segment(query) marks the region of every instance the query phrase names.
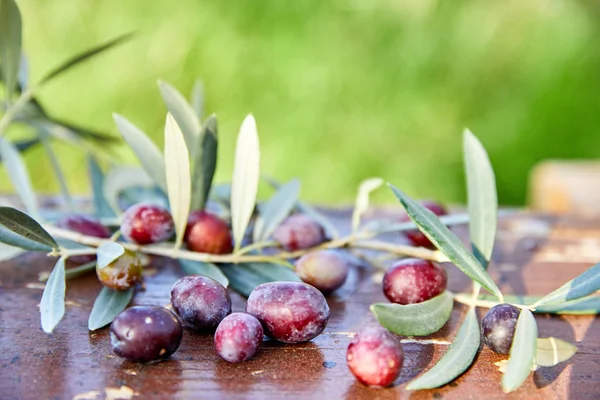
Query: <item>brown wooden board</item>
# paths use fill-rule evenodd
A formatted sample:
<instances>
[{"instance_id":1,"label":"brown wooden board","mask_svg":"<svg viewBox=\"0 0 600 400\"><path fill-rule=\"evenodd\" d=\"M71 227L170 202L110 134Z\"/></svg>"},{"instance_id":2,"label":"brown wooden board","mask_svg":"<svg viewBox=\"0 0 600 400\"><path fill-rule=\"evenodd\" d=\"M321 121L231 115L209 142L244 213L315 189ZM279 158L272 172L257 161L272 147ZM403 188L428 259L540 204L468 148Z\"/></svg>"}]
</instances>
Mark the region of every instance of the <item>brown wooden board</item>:
<instances>
[{"instance_id":1,"label":"brown wooden board","mask_svg":"<svg viewBox=\"0 0 600 400\"><path fill-rule=\"evenodd\" d=\"M327 299L333 314L325 332L310 343L289 346L268 340L251 361L233 365L219 359L213 348L212 337L186 330L180 349L167 361L156 364L142 365L125 361L112 355L107 327L91 334L87 329L87 319L95 297L101 288L93 274L68 281L66 317L51 336L44 334L40 327L38 306L43 288L37 277L40 272L49 272L54 261L41 254L26 254L13 261L0 263L0 399L92 399L116 398L114 389L123 387L120 394L141 399L232 399L241 398L264 399L296 398L309 399L386 399L399 398L422 399L508 398L545 399L600 399L600 321L594 316L560 316L536 315L540 337L553 336L575 343L580 350L570 361L554 367L540 369L531 375L520 389L509 395L502 394L500 384L501 374L493 363L506 358L484 348L479 354L473 367L458 380L438 389L415 392L405 391L406 383L432 365L445 351L447 344L425 344L404 338L405 363L396 385L388 389L370 389L358 383L347 368L345 360L346 348L353 334L371 318L368 306L374 301L386 301L369 266L356 266L345 286ZM573 218L523 214L504 218L501 222L494 259L489 271L504 293L529 294L545 294L600 260L600 219L586 221ZM147 272L144 291L137 292L134 304L168 305L171 285L182 274L174 261L156 258ZM452 340L466 308L456 303L450 322L441 331L428 338L441 342ZM470 281L452 265L446 265L449 275L449 289L454 292L469 290ZM348 228L350 216L347 212L332 213L337 224L344 229ZM244 310L244 298L234 294L234 311ZM462 238L466 238L466 228L455 228ZM392 240L398 240L399 234L387 235Z\"/></svg>"}]
</instances>

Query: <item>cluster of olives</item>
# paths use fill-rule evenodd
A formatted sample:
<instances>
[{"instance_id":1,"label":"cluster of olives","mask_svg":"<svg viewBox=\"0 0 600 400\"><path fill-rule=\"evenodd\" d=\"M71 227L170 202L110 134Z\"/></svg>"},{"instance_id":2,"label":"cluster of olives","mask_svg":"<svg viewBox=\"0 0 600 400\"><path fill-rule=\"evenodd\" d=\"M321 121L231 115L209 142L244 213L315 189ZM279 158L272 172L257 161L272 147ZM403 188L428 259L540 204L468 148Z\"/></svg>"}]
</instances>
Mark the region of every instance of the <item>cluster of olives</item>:
<instances>
[{"instance_id":1,"label":"cluster of olives","mask_svg":"<svg viewBox=\"0 0 600 400\"><path fill-rule=\"evenodd\" d=\"M260 285L255 288L248 298L245 313L237 312L232 314L231 301L228 291L219 282L204 276L186 276L175 282L171 292L171 302L177 316L165 308L143 306L130 308L122 312L113 322L110 327L112 348L116 354L133 361L142 362L155 362L167 358L176 351L182 338L182 324L201 333L214 333L214 343L217 354L227 361L234 363L248 360L255 354L263 339L263 334L283 343L299 343L308 341L319 335L325 328L330 316L330 310L322 293L308 284L297 282L273 282Z\"/></svg>"}]
</instances>

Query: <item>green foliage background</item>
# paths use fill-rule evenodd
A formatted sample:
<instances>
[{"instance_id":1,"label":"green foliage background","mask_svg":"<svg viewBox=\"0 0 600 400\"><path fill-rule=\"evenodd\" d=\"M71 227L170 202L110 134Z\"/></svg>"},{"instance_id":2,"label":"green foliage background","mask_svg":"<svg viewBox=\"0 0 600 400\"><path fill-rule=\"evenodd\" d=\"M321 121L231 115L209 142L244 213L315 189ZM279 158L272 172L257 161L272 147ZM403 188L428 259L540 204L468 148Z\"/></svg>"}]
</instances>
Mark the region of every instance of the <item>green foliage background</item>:
<instances>
[{"instance_id":1,"label":"green foliage background","mask_svg":"<svg viewBox=\"0 0 600 400\"><path fill-rule=\"evenodd\" d=\"M461 203L465 197L461 142L462 129L467 125L485 144L496 170L501 204L524 203L529 169L542 158L591 158L600 156L600 3L589 0L506 0L502 1L452 0L371 1L367 0L304 1L132 0L22 0L18 2L24 21L24 48L29 57L32 81L71 55L130 30L138 31L135 39L71 71L42 90L39 98L52 115L117 135L111 115L115 110L137 124L161 144L165 113L155 81L161 78L188 94L197 76L205 82L207 113L218 113L221 137L216 180L231 179L235 138L243 117L249 112L255 113L261 139L262 171L283 180L298 176L303 182L302 198L331 205L352 202L358 182L370 176L382 176L411 195ZM84 155L68 144L55 144L73 193L88 191ZM43 191L59 191L41 148L26 155L36 188ZM124 162L135 162L131 153L123 146L117 153ZM9 189L5 173L0 171L0 190ZM384 191L379 200L394 202L392 194ZM13 130L9 138L21 134Z\"/></svg>"}]
</instances>

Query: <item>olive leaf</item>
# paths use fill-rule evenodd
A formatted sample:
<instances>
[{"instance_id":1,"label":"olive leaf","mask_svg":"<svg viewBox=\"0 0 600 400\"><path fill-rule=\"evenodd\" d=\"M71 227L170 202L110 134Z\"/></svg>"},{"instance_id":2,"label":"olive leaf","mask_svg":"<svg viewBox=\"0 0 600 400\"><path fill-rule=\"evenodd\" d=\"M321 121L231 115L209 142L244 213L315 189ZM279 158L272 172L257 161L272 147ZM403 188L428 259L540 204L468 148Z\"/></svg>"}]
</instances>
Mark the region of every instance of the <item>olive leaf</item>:
<instances>
[{"instance_id":1,"label":"olive leaf","mask_svg":"<svg viewBox=\"0 0 600 400\"><path fill-rule=\"evenodd\" d=\"M413 336L425 336L436 332L442 328L450 318L453 306L453 300L452 296L449 292L445 291L443 293L431 299L420 303L404 305L389 303L377 303L371 304L370 309L381 325L392 332L400 335Z\"/></svg>"},{"instance_id":2,"label":"olive leaf","mask_svg":"<svg viewBox=\"0 0 600 400\"><path fill-rule=\"evenodd\" d=\"M29 213L36 219L40 219L36 195L32 187L30 177L25 165L18 151L13 144L0 137L0 156L4 160L4 164L11 182L26 208Z\"/></svg>"},{"instance_id":3,"label":"olive leaf","mask_svg":"<svg viewBox=\"0 0 600 400\"><path fill-rule=\"evenodd\" d=\"M119 206L119 197L122 192L134 186L154 187L154 182L142 168L134 166L118 166L109 170L104 179L103 191L103 195L110 207L117 213L121 213L121 209Z\"/></svg>"},{"instance_id":4,"label":"olive leaf","mask_svg":"<svg viewBox=\"0 0 600 400\"><path fill-rule=\"evenodd\" d=\"M191 104L193 109L196 114L198 120L202 120L204 112L204 86L202 80L196 80L193 87L191 94Z\"/></svg>"},{"instance_id":5,"label":"olive leaf","mask_svg":"<svg viewBox=\"0 0 600 400\"><path fill-rule=\"evenodd\" d=\"M537 338L537 349L535 361L535 364L542 367L550 367L556 365L569 359L577 352L577 346L563 340L552 337L546 338Z\"/></svg>"},{"instance_id":6,"label":"olive leaf","mask_svg":"<svg viewBox=\"0 0 600 400\"><path fill-rule=\"evenodd\" d=\"M104 286L96 298L88 320L88 330L93 331L105 326L112 322L116 316L124 310L132 300L134 293L134 288L130 288L126 290L114 290Z\"/></svg>"},{"instance_id":7,"label":"olive leaf","mask_svg":"<svg viewBox=\"0 0 600 400\"><path fill-rule=\"evenodd\" d=\"M277 264L269 263L242 263L238 264L229 264L223 265L222 270L229 280L230 287L237 292L247 297L256 286L264 283L276 281L300 281L299 277L289 268Z\"/></svg>"},{"instance_id":8,"label":"olive leaf","mask_svg":"<svg viewBox=\"0 0 600 400\"><path fill-rule=\"evenodd\" d=\"M562 286L544 297L535 303L535 306L551 305L581 298L600 290L600 262L587 270L575 278L566 283Z\"/></svg>"},{"instance_id":9,"label":"olive leaf","mask_svg":"<svg viewBox=\"0 0 600 400\"><path fill-rule=\"evenodd\" d=\"M17 247L10 246L6 244L0 243L0 262L12 259L18 256L24 252L25 250L21 248Z\"/></svg>"},{"instance_id":10,"label":"olive leaf","mask_svg":"<svg viewBox=\"0 0 600 400\"><path fill-rule=\"evenodd\" d=\"M40 140L37 136L36 138L17 140L13 141L12 143L17 150L21 153L23 153L31 148L36 145L40 143ZM2 158L0 154L0 161L2 161Z\"/></svg>"},{"instance_id":11,"label":"olive leaf","mask_svg":"<svg viewBox=\"0 0 600 400\"><path fill-rule=\"evenodd\" d=\"M409 216L418 227L445 256L462 271L473 280L498 297L502 297L500 290L479 262L469 251L459 239L429 210L422 205L411 199L393 185L389 184L393 192L400 201L406 210Z\"/></svg>"},{"instance_id":12,"label":"olive leaf","mask_svg":"<svg viewBox=\"0 0 600 400\"><path fill-rule=\"evenodd\" d=\"M472 134L470 130L466 129L463 135L464 158L467 183L469 226L469 232L473 253L478 259L482 266L486 268L491 258L497 226L497 212L498 204L494 172L486 151L478 139Z\"/></svg>"},{"instance_id":13,"label":"olive leaf","mask_svg":"<svg viewBox=\"0 0 600 400\"><path fill-rule=\"evenodd\" d=\"M447 351L442 357L431 369L408 384L407 389L412 390L432 389L442 386L460 376L472 363L476 355L480 345L480 331L475 308L471 308L468 312L454 340Z\"/></svg>"},{"instance_id":14,"label":"olive leaf","mask_svg":"<svg viewBox=\"0 0 600 400\"><path fill-rule=\"evenodd\" d=\"M194 156L194 152L197 147L197 139L201 129L199 120L194 110L180 92L172 86L163 81L158 81L158 85L164 102L169 112L173 117L182 132L186 145L190 152L190 155Z\"/></svg>"},{"instance_id":15,"label":"olive leaf","mask_svg":"<svg viewBox=\"0 0 600 400\"><path fill-rule=\"evenodd\" d=\"M22 21L18 6L14 0L0 0L0 60L2 60L2 70L6 94L6 99L10 101L17 82L21 57L22 33Z\"/></svg>"},{"instance_id":16,"label":"olive leaf","mask_svg":"<svg viewBox=\"0 0 600 400\"><path fill-rule=\"evenodd\" d=\"M253 237L254 242L257 243L267 240L272 234L280 223L291 213L298 199L300 188L300 180L294 179L279 188L275 194L265 203L260 208L260 212L254 226Z\"/></svg>"},{"instance_id":17,"label":"olive leaf","mask_svg":"<svg viewBox=\"0 0 600 400\"><path fill-rule=\"evenodd\" d=\"M125 249L121 244L114 242L107 241L103 243L98 247L96 251L97 257L97 267L102 268L106 267L125 253Z\"/></svg>"},{"instance_id":18,"label":"olive leaf","mask_svg":"<svg viewBox=\"0 0 600 400\"><path fill-rule=\"evenodd\" d=\"M201 275L206 276L213 279L218 282L225 287L228 287L229 281L221 269L212 263L188 260L184 259L178 259L179 263L182 269L186 275Z\"/></svg>"},{"instance_id":19,"label":"olive leaf","mask_svg":"<svg viewBox=\"0 0 600 400\"><path fill-rule=\"evenodd\" d=\"M165 161L159 149L153 141L141 130L121 115L114 113L113 118L118 129L122 136L136 156L147 173L152 179L163 191L167 191L165 167Z\"/></svg>"},{"instance_id":20,"label":"olive leaf","mask_svg":"<svg viewBox=\"0 0 600 400\"><path fill-rule=\"evenodd\" d=\"M352 217L352 231L354 232L358 231L359 226L361 217L367 210L369 206L369 196L371 192L377 189L383 185L384 181L383 178L372 178L362 181L359 187L355 203L355 205Z\"/></svg>"},{"instance_id":21,"label":"olive leaf","mask_svg":"<svg viewBox=\"0 0 600 400\"><path fill-rule=\"evenodd\" d=\"M510 349L510 354L506 370L502 378L502 387L504 392L507 393L514 391L526 380L535 362L537 346L537 325L534 316L527 308L521 310L516 326L513 342Z\"/></svg>"},{"instance_id":22,"label":"olive leaf","mask_svg":"<svg viewBox=\"0 0 600 400\"><path fill-rule=\"evenodd\" d=\"M66 289L65 272L65 258L59 258L52 271L45 286L40 303L41 323L42 329L47 333L51 333L63 317L65 310L65 293Z\"/></svg>"},{"instance_id":23,"label":"olive leaf","mask_svg":"<svg viewBox=\"0 0 600 400\"><path fill-rule=\"evenodd\" d=\"M298 200L296 204L297 209L321 225L329 237L333 239L337 239L339 237L339 233L337 229L331 221L324 215L318 211L312 206L299 200ZM281 183L269 176L263 174L262 177L269 185L278 190L281 186Z\"/></svg>"},{"instance_id":24,"label":"olive leaf","mask_svg":"<svg viewBox=\"0 0 600 400\"><path fill-rule=\"evenodd\" d=\"M244 120L241 126L236 145L232 184L231 191L231 206L232 228L235 245L235 251L239 250L245 234L246 229L255 207L260 171L259 167L260 161L260 152L258 134L255 119L251 113Z\"/></svg>"},{"instance_id":25,"label":"olive leaf","mask_svg":"<svg viewBox=\"0 0 600 400\"><path fill-rule=\"evenodd\" d=\"M88 153L86 157L93 196L93 200L95 211L95 216L98 218L111 218L117 215L106 200L103 194L105 177L95 157Z\"/></svg>"},{"instance_id":26,"label":"olive leaf","mask_svg":"<svg viewBox=\"0 0 600 400\"><path fill-rule=\"evenodd\" d=\"M73 211L73 203L72 198L69 191L65 176L59 163L55 153L51 145L49 135L45 130L41 130L39 133L42 145L50 163L50 165L59 184L60 189L63 197L70 210Z\"/></svg>"},{"instance_id":27,"label":"olive leaf","mask_svg":"<svg viewBox=\"0 0 600 400\"><path fill-rule=\"evenodd\" d=\"M128 40L133 36L133 32L129 32L85 51L70 58L44 75L44 76L37 85L39 86L55 78L75 66L111 48Z\"/></svg>"},{"instance_id":28,"label":"olive leaf","mask_svg":"<svg viewBox=\"0 0 600 400\"><path fill-rule=\"evenodd\" d=\"M25 250L43 252L48 252L52 251L52 246L29 239L6 228L0 222L0 242L8 245L20 248Z\"/></svg>"},{"instance_id":29,"label":"olive leaf","mask_svg":"<svg viewBox=\"0 0 600 400\"><path fill-rule=\"evenodd\" d=\"M20 211L10 207L0 207L0 225L2 225L9 230L25 238L30 240L52 248L58 248L57 244L50 234L44 230L40 224L26 214ZM12 243L4 242L10 244Z\"/></svg>"},{"instance_id":30,"label":"olive leaf","mask_svg":"<svg viewBox=\"0 0 600 400\"><path fill-rule=\"evenodd\" d=\"M175 247L179 248L182 244L189 216L191 199L191 180L190 173L189 154L183 134L172 115L168 113L166 119L165 129L164 133L165 139L165 154L167 185L170 208L174 223L176 236Z\"/></svg>"},{"instance_id":31,"label":"olive leaf","mask_svg":"<svg viewBox=\"0 0 600 400\"><path fill-rule=\"evenodd\" d=\"M78 277L84 274L96 269L96 261L91 261L93 262L86 263L76 267L67 269L65 272L65 279L70 279ZM39 273L39 282L45 282L49 279L49 274L43 273Z\"/></svg>"},{"instance_id":32,"label":"olive leaf","mask_svg":"<svg viewBox=\"0 0 600 400\"><path fill-rule=\"evenodd\" d=\"M209 195L216 167L218 144L218 133L216 116L213 113L205 122L199 135L195 145L195 149L192 153L192 197L191 210L200 210L204 208Z\"/></svg>"}]
</instances>

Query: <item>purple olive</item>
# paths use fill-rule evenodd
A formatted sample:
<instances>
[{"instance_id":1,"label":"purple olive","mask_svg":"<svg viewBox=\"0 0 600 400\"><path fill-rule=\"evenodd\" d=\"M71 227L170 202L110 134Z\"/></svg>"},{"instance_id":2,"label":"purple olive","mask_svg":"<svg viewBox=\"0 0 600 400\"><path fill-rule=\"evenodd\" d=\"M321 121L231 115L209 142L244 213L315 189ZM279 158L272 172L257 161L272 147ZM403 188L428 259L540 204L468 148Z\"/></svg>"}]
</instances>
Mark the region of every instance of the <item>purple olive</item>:
<instances>
[{"instance_id":1,"label":"purple olive","mask_svg":"<svg viewBox=\"0 0 600 400\"><path fill-rule=\"evenodd\" d=\"M171 301L174 309L181 319L183 323L197 330L212 331L216 329L219 324L225 317L231 313L231 300L228 292L221 284L214 280L205 276L187 276L180 279L173 285L171 293Z\"/></svg>"},{"instance_id":2,"label":"purple olive","mask_svg":"<svg viewBox=\"0 0 600 400\"><path fill-rule=\"evenodd\" d=\"M176 351L180 344L183 332L181 323L172 312L164 308L156 306L134 306L120 313L113 321L110 327L111 342L114 353L129 360L143 363L163 360L169 357Z\"/></svg>"},{"instance_id":3,"label":"purple olive","mask_svg":"<svg viewBox=\"0 0 600 400\"><path fill-rule=\"evenodd\" d=\"M303 214L294 214L286 219L278 226L273 234L273 239L279 243L287 250L294 251L313 247L325 241L325 234L322 226L312 219Z\"/></svg>"},{"instance_id":4,"label":"purple olive","mask_svg":"<svg viewBox=\"0 0 600 400\"><path fill-rule=\"evenodd\" d=\"M445 270L437 265L429 261L420 259L403 259L387 271L383 279L383 291L388 300L394 303L403 304L410 304L419 303L430 299L444 292L447 286L447 274Z\"/></svg>"},{"instance_id":5,"label":"purple olive","mask_svg":"<svg viewBox=\"0 0 600 400\"><path fill-rule=\"evenodd\" d=\"M218 354L225 360L234 363L245 361L251 358L255 353L262 342L263 336L263 329L261 324L254 316L244 313L232 313L223 319L217 328L214 338L215 347Z\"/></svg>"},{"instance_id":6,"label":"purple olive","mask_svg":"<svg viewBox=\"0 0 600 400\"><path fill-rule=\"evenodd\" d=\"M512 343L516 327L517 320L520 313L520 309L510 304L498 304L489 310L482 320L483 340L488 347L495 352L501 354L508 354Z\"/></svg>"},{"instance_id":7,"label":"purple olive","mask_svg":"<svg viewBox=\"0 0 600 400\"><path fill-rule=\"evenodd\" d=\"M279 341L287 343L296 343L309 341L319 335L325 328L330 316L330 309L322 293L315 288L307 284L298 282L271 282L257 286L249 296L246 306L246 312L256 317L262 324L266 334Z\"/></svg>"},{"instance_id":8,"label":"purple olive","mask_svg":"<svg viewBox=\"0 0 600 400\"><path fill-rule=\"evenodd\" d=\"M327 249L308 253L297 260L295 265L297 275L305 282L315 287L325 293L335 290L342 286L346 280L348 275L350 261L343 253L338 250Z\"/></svg>"}]
</instances>

